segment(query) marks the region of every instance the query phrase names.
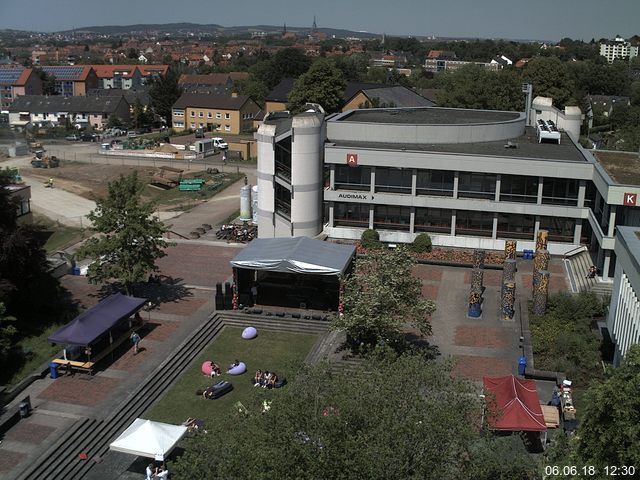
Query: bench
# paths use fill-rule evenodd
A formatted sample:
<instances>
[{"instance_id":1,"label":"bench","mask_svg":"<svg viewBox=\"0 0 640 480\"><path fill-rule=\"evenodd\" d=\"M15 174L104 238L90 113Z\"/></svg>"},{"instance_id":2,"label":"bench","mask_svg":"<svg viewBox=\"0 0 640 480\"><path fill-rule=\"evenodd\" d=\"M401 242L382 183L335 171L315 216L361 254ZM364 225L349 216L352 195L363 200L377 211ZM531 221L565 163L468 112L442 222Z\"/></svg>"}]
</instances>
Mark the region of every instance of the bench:
<instances>
[{"instance_id":1,"label":"bench","mask_svg":"<svg viewBox=\"0 0 640 480\"><path fill-rule=\"evenodd\" d=\"M201 189L201 184L180 184L178 188L180 192L181 191L200 191Z\"/></svg>"},{"instance_id":2,"label":"bench","mask_svg":"<svg viewBox=\"0 0 640 480\"><path fill-rule=\"evenodd\" d=\"M200 185L206 182L205 181L204 179L183 179L180 181L180 185L190 185L195 184Z\"/></svg>"},{"instance_id":3,"label":"bench","mask_svg":"<svg viewBox=\"0 0 640 480\"><path fill-rule=\"evenodd\" d=\"M91 374L93 373L93 367L96 362L88 362L74 361L57 358L50 362L63 366L67 366L72 368L75 370L79 370Z\"/></svg>"}]
</instances>

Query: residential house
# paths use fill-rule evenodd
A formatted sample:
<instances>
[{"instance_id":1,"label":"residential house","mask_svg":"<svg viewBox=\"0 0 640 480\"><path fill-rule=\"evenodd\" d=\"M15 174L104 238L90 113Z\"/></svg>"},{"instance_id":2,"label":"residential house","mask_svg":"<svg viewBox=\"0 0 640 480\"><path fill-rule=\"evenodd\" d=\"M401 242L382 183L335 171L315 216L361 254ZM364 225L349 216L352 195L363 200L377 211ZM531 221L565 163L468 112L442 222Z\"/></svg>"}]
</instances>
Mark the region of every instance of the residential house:
<instances>
[{"instance_id":1,"label":"residential house","mask_svg":"<svg viewBox=\"0 0 640 480\"><path fill-rule=\"evenodd\" d=\"M130 120L130 107L124 96L74 96L70 97L36 95L32 96L21 96L15 99L9 109L9 125L21 127L29 123L50 123L54 125L78 125L82 127L91 127L99 130L105 128L109 116L114 115L126 122Z\"/></svg>"},{"instance_id":2,"label":"residential house","mask_svg":"<svg viewBox=\"0 0 640 480\"><path fill-rule=\"evenodd\" d=\"M99 81L99 89L120 89L125 90L139 88L142 84L142 74L136 65L91 65L96 73Z\"/></svg>"},{"instance_id":3,"label":"residential house","mask_svg":"<svg viewBox=\"0 0 640 480\"><path fill-rule=\"evenodd\" d=\"M204 75L182 74L178 81L178 86L186 93L212 93L220 95L229 94L233 85L233 81L228 73L214 73L212 74Z\"/></svg>"},{"instance_id":4,"label":"residential house","mask_svg":"<svg viewBox=\"0 0 640 480\"><path fill-rule=\"evenodd\" d=\"M232 96L184 93L172 107L172 125L175 130L179 130L202 128L208 131L217 131L232 134L236 134L253 129L253 120L260 111L260 107L246 95L231 94Z\"/></svg>"},{"instance_id":5,"label":"residential house","mask_svg":"<svg viewBox=\"0 0 640 480\"><path fill-rule=\"evenodd\" d=\"M88 65L75 65L71 66L68 65L64 66L42 66L41 69L46 73L54 77L56 93L62 96L85 96L88 90L98 88L99 84L98 78L94 69Z\"/></svg>"},{"instance_id":6,"label":"residential house","mask_svg":"<svg viewBox=\"0 0 640 480\"><path fill-rule=\"evenodd\" d=\"M507 57L503 55L496 55L490 62L490 64L494 65L495 64L500 69L505 68L503 67L511 66L514 62Z\"/></svg>"},{"instance_id":7,"label":"residential house","mask_svg":"<svg viewBox=\"0 0 640 480\"><path fill-rule=\"evenodd\" d=\"M590 108L587 113L592 110L601 114L605 117L610 117L615 109L626 106L631 106L630 98L626 96L602 95L591 95L589 99Z\"/></svg>"},{"instance_id":8,"label":"residential house","mask_svg":"<svg viewBox=\"0 0 640 480\"><path fill-rule=\"evenodd\" d=\"M6 111L16 97L23 95L35 95L42 94L42 83L40 78L32 69L14 65L12 66L0 67L0 111Z\"/></svg>"},{"instance_id":9,"label":"residential house","mask_svg":"<svg viewBox=\"0 0 640 480\"><path fill-rule=\"evenodd\" d=\"M288 96L294 85L295 79L291 78L285 78L280 81L279 84L274 87L265 98L265 106L264 110L265 114L275 111L282 111L287 109Z\"/></svg>"},{"instance_id":10,"label":"residential house","mask_svg":"<svg viewBox=\"0 0 640 480\"><path fill-rule=\"evenodd\" d=\"M385 85L371 88L359 88L346 102L342 108L343 112L354 109L374 107L430 107L435 105L435 103L423 97L414 91L404 86L389 86Z\"/></svg>"},{"instance_id":11,"label":"residential house","mask_svg":"<svg viewBox=\"0 0 640 480\"><path fill-rule=\"evenodd\" d=\"M167 74L169 69L169 65L157 64L153 65L137 65L142 77L142 85L146 84L150 80L159 76L163 76Z\"/></svg>"}]
</instances>

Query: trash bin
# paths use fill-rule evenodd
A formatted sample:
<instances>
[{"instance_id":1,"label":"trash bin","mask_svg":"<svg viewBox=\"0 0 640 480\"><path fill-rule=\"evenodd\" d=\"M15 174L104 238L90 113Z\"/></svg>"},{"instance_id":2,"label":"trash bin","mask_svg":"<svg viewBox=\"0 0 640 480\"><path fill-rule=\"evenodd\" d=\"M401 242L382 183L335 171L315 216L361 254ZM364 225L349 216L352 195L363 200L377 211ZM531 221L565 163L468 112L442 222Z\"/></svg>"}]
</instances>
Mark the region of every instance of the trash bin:
<instances>
[{"instance_id":1,"label":"trash bin","mask_svg":"<svg viewBox=\"0 0 640 480\"><path fill-rule=\"evenodd\" d=\"M28 402L26 401L22 401L19 405L19 410L20 416L21 418L25 418L29 416L30 410L30 406Z\"/></svg>"},{"instance_id":2,"label":"trash bin","mask_svg":"<svg viewBox=\"0 0 640 480\"><path fill-rule=\"evenodd\" d=\"M525 374L526 367L527 363L527 359L525 356L521 356L520 358L519 356L518 367L518 373L520 376L524 376Z\"/></svg>"},{"instance_id":3,"label":"trash bin","mask_svg":"<svg viewBox=\"0 0 640 480\"><path fill-rule=\"evenodd\" d=\"M58 371L59 365L56 363L50 363L49 366L50 374L50 378L53 379L57 379L59 375L58 376Z\"/></svg>"}]
</instances>

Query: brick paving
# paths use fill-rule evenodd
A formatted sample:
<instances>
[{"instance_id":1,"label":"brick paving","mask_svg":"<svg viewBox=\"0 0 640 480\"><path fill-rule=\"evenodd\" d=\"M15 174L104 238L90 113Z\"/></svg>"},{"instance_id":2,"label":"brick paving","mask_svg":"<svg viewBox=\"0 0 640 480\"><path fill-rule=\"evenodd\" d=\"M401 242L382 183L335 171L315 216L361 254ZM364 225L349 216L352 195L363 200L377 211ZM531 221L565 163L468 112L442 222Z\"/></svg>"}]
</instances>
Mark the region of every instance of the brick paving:
<instances>
[{"instance_id":1,"label":"brick paving","mask_svg":"<svg viewBox=\"0 0 640 480\"><path fill-rule=\"evenodd\" d=\"M443 267L428 265L420 264L413 267L413 275L422 280L426 280L440 282L442 278L443 272Z\"/></svg>"},{"instance_id":2,"label":"brick paving","mask_svg":"<svg viewBox=\"0 0 640 480\"><path fill-rule=\"evenodd\" d=\"M42 392L37 396L43 399L91 407L96 406L107 398L117 386L121 380L97 376L90 376L85 374L77 373L72 376L64 376L60 377Z\"/></svg>"},{"instance_id":3,"label":"brick paving","mask_svg":"<svg viewBox=\"0 0 640 480\"><path fill-rule=\"evenodd\" d=\"M454 359L456 362L452 372L453 376L462 376L477 381L481 381L483 376L503 376L512 374L512 365L505 359L500 358L465 355L455 355Z\"/></svg>"},{"instance_id":4,"label":"brick paving","mask_svg":"<svg viewBox=\"0 0 640 480\"><path fill-rule=\"evenodd\" d=\"M455 345L488 348L502 349L509 346L509 339L504 329L485 327L464 326L456 326L454 342Z\"/></svg>"},{"instance_id":5,"label":"brick paving","mask_svg":"<svg viewBox=\"0 0 640 480\"><path fill-rule=\"evenodd\" d=\"M497 287L501 286L503 273L502 270L484 270L483 277L483 286L492 286ZM471 280L472 274L471 270L465 271L464 280L464 284L471 285Z\"/></svg>"},{"instance_id":6,"label":"brick paving","mask_svg":"<svg viewBox=\"0 0 640 480\"><path fill-rule=\"evenodd\" d=\"M15 427L8 431L5 436L5 440L18 441L26 443L41 444L50 435L56 430L55 428L39 424L31 423L19 422Z\"/></svg>"},{"instance_id":7,"label":"brick paving","mask_svg":"<svg viewBox=\"0 0 640 480\"><path fill-rule=\"evenodd\" d=\"M152 319L152 320L143 333L142 340L164 341L173 336L180 326L179 322L164 322Z\"/></svg>"},{"instance_id":8,"label":"brick paving","mask_svg":"<svg viewBox=\"0 0 640 480\"><path fill-rule=\"evenodd\" d=\"M438 297L439 288L438 285L424 285L423 283L422 290L422 294L424 298L434 300Z\"/></svg>"},{"instance_id":9,"label":"brick paving","mask_svg":"<svg viewBox=\"0 0 640 480\"><path fill-rule=\"evenodd\" d=\"M9 450L3 449L0 455L0 474L10 472L15 466L23 461L28 456L22 453L16 452Z\"/></svg>"},{"instance_id":10,"label":"brick paving","mask_svg":"<svg viewBox=\"0 0 640 480\"><path fill-rule=\"evenodd\" d=\"M237 255L241 250L234 247L215 246L196 244L179 243L167 250L167 256L157 261L161 274L179 281L183 284L214 287L216 283L223 283L233 274L229 261Z\"/></svg>"},{"instance_id":11,"label":"brick paving","mask_svg":"<svg viewBox=\"0 0 640 480\"><path fill-rule=\"evenodd\" d=\"M549 282L549 292L555 293L568 290L568 284L565 276L551 274ZM531 274L521 274L522 282L522 287L530 290L532 289L533 275Z\"/></svg>"}]
</instances>

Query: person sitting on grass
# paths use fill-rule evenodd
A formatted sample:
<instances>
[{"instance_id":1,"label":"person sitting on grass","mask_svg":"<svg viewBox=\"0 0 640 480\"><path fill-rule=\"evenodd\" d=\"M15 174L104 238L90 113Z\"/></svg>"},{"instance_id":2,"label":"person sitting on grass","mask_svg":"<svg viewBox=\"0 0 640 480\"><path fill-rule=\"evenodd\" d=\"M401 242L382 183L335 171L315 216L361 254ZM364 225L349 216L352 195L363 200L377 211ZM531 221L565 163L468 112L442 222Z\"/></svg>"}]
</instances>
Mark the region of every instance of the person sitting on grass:
<instances>
[{"instance_id":1,"label":"person sitting on grass","mask_svg":"<svg viewBox=\"0 0 640 480\"><path fill-rule=\"evenodd\" d=\"M253 382L254 383L254 387L259 386L261 383L263 373L261 369L258 369L255 374Z\"/></svg>"},{"instance_id":2,"label":"person sitting on grass","mask_svg":"<svg viewBox=\"0 0 640 480\"><path fill-rule=\"evenodd\" d=\"M265 372L262 379L260 383L262 387L263 388L267 388L267 386L272 376L272 375L269 371L265 371Z\"/></svg>"},{"instance_id":3,"label":"person sitting on grass","mask_svg":"<svg viewBox=\"0 0 640 480\"><path fill-rule=\"evenodd\" d=\"M276 384L278 380L278 378L276 374L274 373L272 373L267 382L267 383L266 387L270 389L275 388L276 388Z\"/></svg>"},{"instance_id":4,"label":"person sitting on grass","mask_svg":"<svg viewBox=\"0 0 640 480\"><path fill-rule=\"evenodd\" d=\"M215 363L212 360L211 362L211 377L220 376L221 374L221 370L219 366Z\"/></svg>"}]
</instances>

